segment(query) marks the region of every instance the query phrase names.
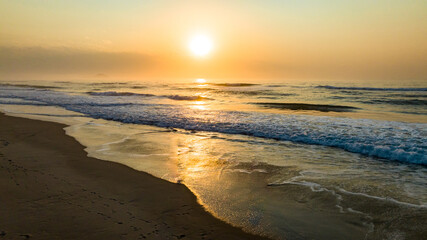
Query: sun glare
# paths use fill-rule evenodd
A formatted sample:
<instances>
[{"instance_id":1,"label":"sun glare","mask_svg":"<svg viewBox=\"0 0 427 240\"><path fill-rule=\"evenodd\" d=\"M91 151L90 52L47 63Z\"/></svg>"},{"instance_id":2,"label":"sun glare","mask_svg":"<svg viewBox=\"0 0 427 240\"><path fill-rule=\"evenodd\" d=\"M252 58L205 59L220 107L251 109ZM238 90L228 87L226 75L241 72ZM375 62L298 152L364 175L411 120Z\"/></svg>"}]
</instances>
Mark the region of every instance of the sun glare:
<instances>
[{"instance_id":1,"label":"sun glare","mask_svg":"<svg viewBox=\"0 0 427 240\"><path fill-rule=\"evenodd\" d=\"M190 40L189 47L192 53L197 56L201 57L205 56L211 52L213 45L212 41L208 36L204 35L196 35Z\"/></svg>"},{"instance_id":2,"label":"sun glare","mask_svg":"<svg viewBox=\"0 0 427 240\"><path fill-rule=\"evenodd\" d=\"M206 82L206 80L204 79L198 78L200 79L196 79L195 82L201 84L207 83Z\"/></svg>"}]
</instances>

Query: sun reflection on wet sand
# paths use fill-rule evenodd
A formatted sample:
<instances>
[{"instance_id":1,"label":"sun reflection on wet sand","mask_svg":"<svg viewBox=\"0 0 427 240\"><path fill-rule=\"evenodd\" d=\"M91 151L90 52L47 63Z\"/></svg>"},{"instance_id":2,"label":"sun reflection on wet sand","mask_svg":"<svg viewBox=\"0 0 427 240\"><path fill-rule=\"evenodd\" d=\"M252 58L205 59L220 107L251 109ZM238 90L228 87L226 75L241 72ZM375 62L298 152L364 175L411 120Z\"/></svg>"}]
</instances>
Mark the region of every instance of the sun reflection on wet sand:
<instances>
[{"instance_id":1,"label":"sun reflection on wet sand","mask_svg":"<svg viewBox=\"0 0 427 240\"><path fill-rule=\"evenodd\" d=\"M121 163L169 181L183 183L197 196L200 203L210 212L221 219L256 233L285 234L290 238L294 237L291 233L303 228L306 236L322 236L325 240L344 231L355 235L347 239L363 238L370 221L363 218L363 214L356 214L346 210L351 208L357 210L383 207L386 202L367 199L360 195L346 195L330 187L339 184L348 191L359 189L359 185L362 180L353 176L362 176L361 172L368 173L367 169L385 168L377 161L370 161L366 158L361 161L359 156L352 162L356 155L318 146L311 146L265 140L252 137L186 130L160 128L147 126L127 124L125 128L120 124L103 120L97 120L93 122L79 124L67 128L67 133L75 137L85 145L90 156ZM206 110L205 114L197 115L191 117L211 121L220 117ZM377 187L372 179L370 192L383 191L388 190L382 185ZM389 190L394 193L394 198L398 199L401 189L397 189L390 183ZM388 205L404 215L406 209ZM194 106L206 106L206 102L194 102ZM387 169L381 177L387 178L391 173ZM359 166L360 162L370 162L367 167ZM357 228L346 222L357 222ZM279 185L270 185L270 183L290 183ZM331 165L329 159L334 159L335 164ZM312 184L313 191L306 184ZM318 222L326 223L319 227ZM378 170L371 173L378 175ZM330 176L331 171L336 174ZM314 209L310 207L316 205Z\"/></svg>"},{"instance_id":2,"label":"sun reflection on wet sand","mask_svg":"<svg viewBox=\"0 0 427 240\"><path fill-rule=\"evenodd\" d=\"M187 149L186 154L181 154L178 158L179 170L180 178L184 181L197 178L197 179L202 178L208 174L211 174L218 171L218 165L222 165L221 164L216 157L211 154L212 150L212 145L207 143L211 142L205 137L190 135L186 135L186 137L180 139L180 145Z\"/></svg>"}]
</instances>

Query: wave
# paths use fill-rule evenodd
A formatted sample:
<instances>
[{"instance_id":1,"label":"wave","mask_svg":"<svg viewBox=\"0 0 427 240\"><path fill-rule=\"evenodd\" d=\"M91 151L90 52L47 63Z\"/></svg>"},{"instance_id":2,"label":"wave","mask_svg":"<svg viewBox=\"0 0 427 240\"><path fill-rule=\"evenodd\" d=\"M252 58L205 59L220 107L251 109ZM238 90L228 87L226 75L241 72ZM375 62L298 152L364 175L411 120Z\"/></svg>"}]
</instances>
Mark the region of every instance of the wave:
<instances>
[{"instance_id":1,"label":"wave","mask_svg":"<svg viewBox=\"0 0 427 240\"><path fill-rule=\"evenodd\" d=\"M385 96L390 97L395 97L412 98L427 98L427 95L424 93L414 94L402 93L398 93L396 94L388 94Z\"/></svg>"},{"instance_id":2,"label":"wave","mask_svg":"<svg viewBox=\"0 0 427 240\"><path fill-rule=\"evenodd\" d=\"M129 96L148 97L162 97L174 100L199 101L206 100L210 100L209 98L200 96L192 96L172 95L159 95L147 94L128 92L123 92L109 91L107 92L87 92L87 94L94 96L122 96L124 97Z\"/></svg>"},{"instance_id":3,"label":"wave","mask_svg":"<svg viewBox=\"0 0 427 240\"><path fill-rule=\"evenodd\" d=\"M247 91L243 90L231 90L214 88L204 87L188 87L186 88L172 88L172 90L185 90L199 92L207 92L223 94L235 95L254 96L262 96L260 95L271 96L279 97L288 96L294 96L298 94L292 93L283 93L270 90L251 90Z\"/></svg>"},{"instance_id":4,"label":"wave","mask_svg":"<svg viewBox=\"0 0 427 240\"><path fill-rule=\"evenodd\" d=\"M69 84L74 82L68 81L55 81L55 83L60 83Z\"/></svg>"},{"instance_id":5,"label":"wave","mask_svg":"<svg viewBox=\"0 0 427 240\"><path fill-rule=\"evenodd\" d=\"M282 96L294 96L297 94L293 93L284 93L276 92L269 90L259 90L247 91L223 90L216 90L213 92L217 93L235 95L256 96L262 96L260 95L269 96L274 96L278 97Z\"/></svg>"},{"instance_id":6,"label":"wave","mask_svg":"<svg viewBox=\"0 0 427 240\"><path fill-rule=\"evenodd\" d=\"M108 91L106 92L87 92L87 94L94 96L135 96L148 97L152 97L156 95L151 94L144 94L128 92L120 92L112 91Z\"/></svg>"},{"instance_id":7,"label":"wave","mask_svg":"<svg viewBox=\"0 0 427 240\"><path fill-rule=\"evenodd\" d=\"M344 118L321 116L279 114L255 112L207 110L200 110L180 105L158 104L133 104L125 98L99 98L86 95L69 95L63 92L45 91L35 89L17 90L12 88L4 87L0 89L0 98L18 98L29 101L38 101L49 105L62 107L68 110L84 114L89 117L129 123L141 124L190 130L249 135L257 137L340 148L347 151L369 156L408 163L427 165L427 143L424 138L427 134L427 124L384 121L377 120Z\"/></svg>"},{"instance_id":8,"label":"wave","mask_svg":"<svg viewBox=\"0 0 427 240\"><path fill-rule=\"evenodd\" d=\"M423 106L427 106L427 100L415 99L373 99L375 100L362 101L363 103L370 104L383 104L402 105Z\"/></svg>"},{"instance_id":9,"label":"wave","mask_svg":"<svg viewBox=\"0 0 427 240\"><path fill-rule=\"evenodd\" d=\"M135 86L135 85L129 88L136 89L143 89L148 87L146 86Z\"/></svg>"},{"instance_id":10,"label":"wave","mask_svg":"<svg viewBox=\"0 0 427 240\"><path fill-rule=\"evenodd\" d=\"M181 90L196 91L196 92L199 91L209 91L216 90L215 88L201 87L187 87L185 88L170 88L173 90Z\"/></svg>"},{"instance_id":11,"label":"wave","mask_svg":"<svg viewBox=\"0 0 427 240\"><path fill-rule=\"evenodd\" d=\"M314 182L302 181L296 181L292 179L281 182L267 184L268 186L273 187L281 186L286 185L298 185L310 188L312 192L325 192L323 191L329 192L333 195L336 196L338 201L342 201L342 196L337 193L359 196L363 197L391 203L405 206L415 208L427 208L427 205L423 204L417 204L406 202L400 201L390 197L383 197L371 195L366 193L354 192L346 190L340 187L337 187L333 190L326 188L319 184ZM362 213L349 208L346 210ZM336 206L342 210L342 207L339 205Z\"/></svg>"},{"instance_id":12,"label":"wave","mask_svg":"<svg viewBox=\"0 0 427 240\"><path fill-rule=\"evenodd\" d=\"M8 86L15 87L26 88L43 89L61 89L61 87L55 86L36 85L22 84L12 84L4 83L0 83L0 86Z\"/></svg>"},{"instance_id":13,"label":"wave","mask_svg":"<svg viewBox=\"0 0 427 240\"><path fill-rule=\"evenodd\" d=\"M267 108L281 109L296 110L320 111L323 112L347 112L355 110L360 108L358 108L349 106L331 105L312 104L300 103L287 103L267 102L262 102L258 103L250 103L253 104L260 105Z\"/></svg>"},{"instance_id":14,"label":"wave","mask_svg":"<svg viewBox=\"0 0 427 240\"><path fill-rule=\"evenodd\" d=\"M427 91L427 88L381 88L363 87L341 87L326 85L318 85L320 86L316 86L316 88L332 89L339 90L350 90L369 91Z\"/></svg>"},{"instance_id":15,"label":"wave","mask_svg":"<svg viewBox=\"0 0 427 240\"><path fill-rule=\"evenodd\" d=\"M231 91L219 90L214 92L219 93L221 93L233 95L243 95L252 96L265 95L268 93L265 91Z\"/></svg>"},{"instance_id":16,"label":"wave","mask_svg":"<svg viewBox=\"0 0 427 240\"><path fill-rule=\"evenodd\" d=\"M124 82L96 82L94 83L90 83L87 85L102 85L100 86L105 85L126 85L130 83Z\"/></svg>"},{"instance_id":17,"label":"wave","mask_svg":"<svg viewBox=\"0 0 427 240\"><path fill-rule=\"evenodd\" d=\"M190 96L174 95L165 95L164 97L174 100L179 100L194 101L211 100L210 98L199 96Z\"/></svg>"}]
</instances>

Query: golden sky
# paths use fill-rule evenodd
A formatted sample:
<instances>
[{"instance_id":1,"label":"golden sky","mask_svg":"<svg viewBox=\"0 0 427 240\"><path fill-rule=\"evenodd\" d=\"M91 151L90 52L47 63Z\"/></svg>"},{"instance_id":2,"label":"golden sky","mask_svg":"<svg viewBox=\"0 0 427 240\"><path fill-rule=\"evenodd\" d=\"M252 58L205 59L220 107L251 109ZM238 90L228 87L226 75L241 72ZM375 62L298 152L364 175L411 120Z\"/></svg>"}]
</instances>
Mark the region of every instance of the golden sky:
<instances>
[{"instance_id":1,"label":"golden sky","mask_svg":"<svg viewBox=\"0 0 427 240\"><path fill-rule=\"evenodd\" d=\"M0 79L91 79L101 76L116 79L175 79L190 78L235 79L381 79L424 80L427 75L427 0L398 0L356 1L338 0L310 1L304 0L274 1L183 1L141 0L123 1L102 0L80 1L44 0L0 0ZM193 35L204 34L210 37L213 43L213 50L203 58L195 57L189 50L188 45Z\"/></svg>"}]
</instances>

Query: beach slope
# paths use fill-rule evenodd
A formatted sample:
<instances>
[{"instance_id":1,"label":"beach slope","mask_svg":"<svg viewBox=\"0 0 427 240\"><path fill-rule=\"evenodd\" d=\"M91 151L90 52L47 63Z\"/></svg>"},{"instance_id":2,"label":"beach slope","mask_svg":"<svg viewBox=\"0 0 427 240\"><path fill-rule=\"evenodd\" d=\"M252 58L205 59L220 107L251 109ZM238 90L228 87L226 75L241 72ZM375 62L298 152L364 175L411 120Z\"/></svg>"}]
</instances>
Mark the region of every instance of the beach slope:
<instances>
[{"instance_id":1,"label":"beach slope","mask_svg":"<svg viewBox=\"0 0 427 240\"><path fill-rule=\"evenodd\" d=\"M11 117L0 113L0 239L171 239L262 239L262 237L249 234L222 221L215 218L204 210L195 197L184 185L171 183L116 163L103 161L88 157L83 146L71 137L66 135L61 124Z\"/></svg>"}]
</instances>

